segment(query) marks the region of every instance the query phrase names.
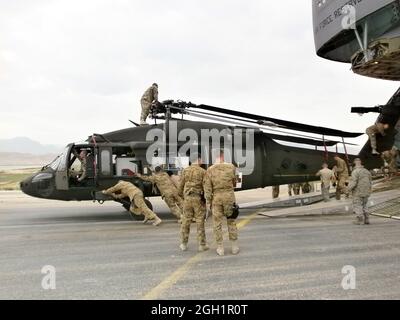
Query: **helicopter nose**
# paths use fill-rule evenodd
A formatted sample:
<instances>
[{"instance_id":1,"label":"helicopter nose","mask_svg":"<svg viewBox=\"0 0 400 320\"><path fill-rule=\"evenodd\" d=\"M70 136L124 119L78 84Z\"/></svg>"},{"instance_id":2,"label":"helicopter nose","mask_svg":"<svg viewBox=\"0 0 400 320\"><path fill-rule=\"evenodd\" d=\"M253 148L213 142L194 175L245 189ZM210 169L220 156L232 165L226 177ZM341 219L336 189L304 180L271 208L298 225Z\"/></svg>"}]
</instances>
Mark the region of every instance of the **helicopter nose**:
<instances>
[{"instance_id":1,"label":"helicopter nose","mask_svg":"<svg viewBox=\"0 0 400 320\"><path fill-rule=\"evenodd\" d=\"M50 196L54 190L54 174L49 172L39 172L28 178L20 182L20 189L26 194L34 197L45 198Z\"/></svg>"},{"instance_id":2,"label":"helicopter nose","mask_svg":"<svg viewBox=\"0 0 400 320\"><path fill-rule=\"evenodd\" d=\"M20 190L26 194L29 195L33 195L32 192L32 179L33 178L29 177L20 182Z\"/></svg>"}]
</instances>

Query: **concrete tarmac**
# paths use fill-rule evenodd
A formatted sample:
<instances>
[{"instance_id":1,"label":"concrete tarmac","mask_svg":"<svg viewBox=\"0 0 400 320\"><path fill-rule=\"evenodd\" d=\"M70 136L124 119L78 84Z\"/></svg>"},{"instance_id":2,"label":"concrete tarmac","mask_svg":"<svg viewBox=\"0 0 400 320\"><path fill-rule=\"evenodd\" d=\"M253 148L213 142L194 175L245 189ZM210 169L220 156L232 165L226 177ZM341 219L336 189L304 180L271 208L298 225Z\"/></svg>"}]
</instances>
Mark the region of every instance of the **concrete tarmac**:
<instances>
[{"instance_id":1,"label":"concrete tarmac","mask_svg":"<svg viewBox=\"0 0 400 320\"><path fill-rule=\"evenodd\" d=\"M165 222L158 228L137 221L132 221L121 205L111 202L102 205L89 202L68 202L52 201L30 198L19 192L0 192L0 299L279 299L400 299L400 221L373 217L371 226L356 226L351 223L354 217L350 212L333 210L333 214L316 215L314 211L320 204L310 206L311 216L307 215L308 209L302 208L302 214L286 217L282 215L262 216L259 211L248 209L242 211L238 221L241 252L236 257L230 254L229 242L226 240L226 257L217 257L212 239L211 220L207 221L207 234L212 250L197 254L196 231L193 223L188 252L179 251L179 225L159 198L151 199L155 210ZM42 286L42 268L47 265L54 266L56 273L56 290L45 290ZM256 190L238 193L238 203L246 203L270 197L270 190ZM343 290L343 266L354 266L356 273L356 288L352 290Z\"/></svg>"}]
</instances>

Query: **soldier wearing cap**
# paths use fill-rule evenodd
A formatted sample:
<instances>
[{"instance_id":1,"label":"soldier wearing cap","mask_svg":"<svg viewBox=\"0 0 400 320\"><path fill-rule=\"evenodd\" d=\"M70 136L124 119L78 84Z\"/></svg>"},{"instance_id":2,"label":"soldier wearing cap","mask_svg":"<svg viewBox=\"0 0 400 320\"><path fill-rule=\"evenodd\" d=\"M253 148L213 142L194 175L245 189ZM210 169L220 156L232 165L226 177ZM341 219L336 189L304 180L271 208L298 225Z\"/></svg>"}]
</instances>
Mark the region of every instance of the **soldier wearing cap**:
<instances>
[{"instance_id":1,"label":"soldier wearing cap","mask_svg":"<svg viewBox=\"0 0 400 320\"><path fill-rule=\"evenodd\" d=\"M370 172L362 166L362 161L358 158L354 160L355 167L352 173L351 178L348 189L352 194L353 198L353 209L355 214L357 215L355 221L352 223L359 225L363 223L367 225L370 224L368 208L368 201L370 196L372 192L372 176Z\"/></svg>"}]
</instances>

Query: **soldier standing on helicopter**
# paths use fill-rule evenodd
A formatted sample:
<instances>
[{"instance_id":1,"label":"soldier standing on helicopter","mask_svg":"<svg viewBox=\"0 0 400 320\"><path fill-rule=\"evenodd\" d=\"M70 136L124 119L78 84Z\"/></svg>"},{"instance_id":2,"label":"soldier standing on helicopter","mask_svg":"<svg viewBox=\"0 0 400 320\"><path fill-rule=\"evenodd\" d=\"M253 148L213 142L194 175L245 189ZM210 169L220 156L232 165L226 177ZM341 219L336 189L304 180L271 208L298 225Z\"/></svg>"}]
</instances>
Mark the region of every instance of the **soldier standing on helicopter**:
<instances>
[{"instance_id":1,"label":"soldier standing on helicopter","mask_svg":"<svg viewBox=\"0 0 400 320\"><path fill-rule=\"evenodd\" d=\"M158 101L158 87L157 83L153 83L152 86L147 89L143 95L141 99L141 108L142 108L140 121L140 125L142 126L147 124L146 120L150 112L150 108L153 103Z\"/></svg>"}]
</instances>

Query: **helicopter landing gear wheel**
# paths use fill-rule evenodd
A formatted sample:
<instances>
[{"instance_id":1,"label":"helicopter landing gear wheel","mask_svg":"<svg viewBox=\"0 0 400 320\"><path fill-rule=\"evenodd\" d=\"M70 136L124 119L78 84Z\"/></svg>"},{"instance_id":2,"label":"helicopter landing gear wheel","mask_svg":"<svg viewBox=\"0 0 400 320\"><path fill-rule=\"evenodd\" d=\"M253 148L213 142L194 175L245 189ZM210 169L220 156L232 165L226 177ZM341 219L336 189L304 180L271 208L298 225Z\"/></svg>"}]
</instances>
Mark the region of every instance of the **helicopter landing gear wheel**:
<instances>
[{"instance_id":1,"label":"helicopter landing gear wheel","mask_svg":"<svg viewBox=\"0 0 400 320\"><path fill-rule=\"evenodd\" d=\"M145 202L147 206L150 210L153 210L153 206L151 202L149 200L145 199Z\"/></svg>"},{"instance_id":2,"label":"helicopter landing gear wheel","mask_svg":"<svg viewBox=\"0 0 400 320\"><path fill-rule=\"evenodd\" d=\"M142 215L137 215L131 212L130 209L131 205L129 201L124 201L122 204L122 205L127 212L128 210L128 212L132 219L138 221L142 221L144 220L144 216ZM145 203L150 210L154 210L153 209L152 203L149 200L145 199L144 198Z\"/></svg>"},{"instance_id":3,"label":"helicopter landing gear wheel","mask_svg":"<svg viewBox=\"0 0 400 320\"><path fill-rule=\"evenodd\" d=\"M144 220L144 216L142 215L137 215L131 212L130 209L130 204L125 203L124 202L122 206L124 207L124 208L128 213L131 219L137 221L142 221Z\"/></svg>"}]
</instances>

